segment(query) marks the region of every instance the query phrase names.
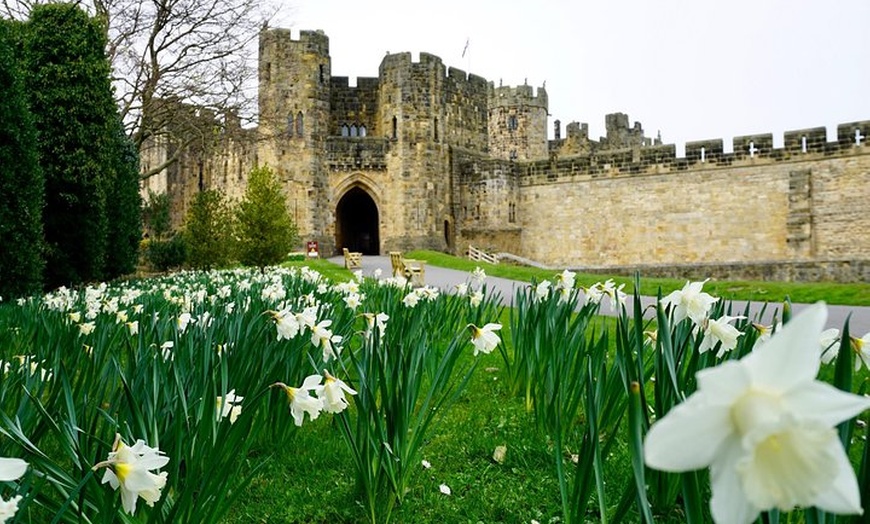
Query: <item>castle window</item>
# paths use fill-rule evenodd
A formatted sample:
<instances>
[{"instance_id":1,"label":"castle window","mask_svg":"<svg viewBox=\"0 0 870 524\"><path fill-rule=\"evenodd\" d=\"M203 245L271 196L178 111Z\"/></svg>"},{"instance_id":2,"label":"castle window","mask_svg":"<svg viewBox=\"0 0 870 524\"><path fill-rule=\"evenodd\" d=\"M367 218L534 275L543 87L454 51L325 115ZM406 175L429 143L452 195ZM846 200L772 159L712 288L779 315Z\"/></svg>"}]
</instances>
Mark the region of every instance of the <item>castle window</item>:
<instances>
[{"instance_id":1,"label":"castle window","mask_svg":"<svg viewBox=\"0 0 870 524\"><path fill-rule=\"evenodd\" d=\"M801 137L801 149L802 153L806 153L807 151L807 138L805 135Z\"/></svg>"},{"instance_id":2,"label":"castle window","mask_svg":"<svg viewBox=\"0 0 870 524\"><path fill-rule=\"evenodd\" d=\"M349 129L347 125L345 124L344 123L341 127L341 135L342 137L346 137L349 136Z\"/></svg>"},{"instance_id":3,"label":"castle window","mask_svg":"<svg viewBox=\"0 0 870 524\"><path fill-rule=\"evenodd\" d=\"M438 127L438 119L437 116L434 120L434 140L437 141L439 140Z\"/></svg>"},{"instance_id":4,"label":"castle window","mask_svg":"<svg viewBox=\"0 0 870 524\"><path fill-rule=\"evenodd\" d=\"M397 139L397 118L394 116L392 119L392 139Z\"/></svg>"},{"instance_id":5,"label":"castle window","mask_svg":"<svg viewBox=\"0 0 870 524\"><path fill-rule=\"evenodd\" d=\"M290 114L287 118L287 128L286 133L287 131L288 136L292 137L293 136L294 124L294 118L292 114Z\"/></svg>"},{"instance_id":6,"label":"castle window","mask_svg":"<svg viewBox=\"0 0 870 524\"><path fill-rule=\"evenodd\" d=\"M324 81L324 65L321 64L319 67L319 82L322 84Z\"/></svg>"},{"instance_id":7,"label":"castle window","mask_svg":"<svg viewBox=\"0 0 870 524\"><path fill-rule=\"evenodd\" d=\"M304 128L303 121L303 115L301 111L297 113L296 122L296 135L299 137L303 137Z\"/></svg>"},{"instance_id":8,"label":"castle window","mask_svg":"<svg viewBox=\"0 0 870 524\"><path fill-rule=\"evenodd\" d=\"M367 133L365 125L360 125L359 130L359 135L360 137L364 137L368 134Z\"/></svg>"},{"instance_id":9,"label":"castle window","mask_svg":"<svg viewBox=\"0 0 870 524\"><path fill-rule=\"evenodd\" d=\"M353 123L350 127L350 136L353 137L357 137L358 135L358 129L356 125L354 124Z\"/></svg>"},{"instance_id":10,"label":"castle window","mask_svg":"<svg viewBox=\"0 0 870 524\"><path fill-rule=\"evenodd\" d=\"M509 223L515 223L516 221L516 204L512 202L511 201L508 205L508 219Z\"/></svg>"},{"instance_id":11,"label":"castle window","mask_svg":"<svg viewBox=\"0 0 870 524\"><path fill-rule=\"evenodd\" d=\"M508 129L512 131L517 129L518 125L517 119L516 115L510 115L508 118L507 126L508 124Z\"/></svg>"},{"instance_id":12,"label":"castle window","mask_svg":"<svg viewBox=\"0 0 870 524\"><path fill-rule=\"evenodd\" d=\"M516 150L511 150L509 154L509 159L512 160L516 160L518 156Z\"/></svg>"}]
</instances>

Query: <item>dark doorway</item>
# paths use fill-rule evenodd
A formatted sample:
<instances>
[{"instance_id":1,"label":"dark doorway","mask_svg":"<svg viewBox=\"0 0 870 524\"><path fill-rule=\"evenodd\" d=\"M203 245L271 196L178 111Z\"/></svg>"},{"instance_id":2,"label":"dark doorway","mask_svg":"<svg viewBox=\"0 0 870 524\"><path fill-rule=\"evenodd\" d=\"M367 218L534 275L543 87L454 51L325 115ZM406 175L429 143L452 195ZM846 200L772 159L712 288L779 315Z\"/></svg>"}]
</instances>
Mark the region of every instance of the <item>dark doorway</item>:
<instances>
[{"instance_id":1,"label":"dark doorway","mask_svg":"<svg viewBox=\"0 0 870 524\"><path fill-rule=\"evenodd\" d=\"M379 255L378 209L375 203L366 191L359 187L353 187L339 201L336 208L336 245L338 249L345 248L368 255Z\"/></svg>"}]
</instances>

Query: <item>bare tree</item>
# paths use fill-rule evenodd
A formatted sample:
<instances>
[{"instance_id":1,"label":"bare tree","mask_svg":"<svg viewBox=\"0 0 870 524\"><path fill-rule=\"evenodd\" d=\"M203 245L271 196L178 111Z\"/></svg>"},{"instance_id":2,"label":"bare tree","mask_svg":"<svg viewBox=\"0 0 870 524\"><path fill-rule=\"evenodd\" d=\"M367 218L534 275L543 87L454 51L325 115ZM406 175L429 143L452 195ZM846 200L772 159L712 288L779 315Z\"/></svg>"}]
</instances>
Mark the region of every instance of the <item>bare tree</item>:
<instances>
[{"instance_id":1,"label":"bare tree","mask_svg":"<svg viewBox=\"0 0 870 524\"><path fill-rule=\"evenodd\" d=\"M260 0L81 0L80 5L93 15L103 20L108 36L107 54L113 66L116 99L127 132L140 151L150 141L159 140L174 146L158 165L151 165L141 177L148 178L176 161L180 152L196 142L206 143L215 130L215 125L243 124L254 120L256 113L256 40L261 27L276 11ZM32 5L44 0L2 0L3 16L19 19L25 19Z\"/></svg>"}]
</instances>

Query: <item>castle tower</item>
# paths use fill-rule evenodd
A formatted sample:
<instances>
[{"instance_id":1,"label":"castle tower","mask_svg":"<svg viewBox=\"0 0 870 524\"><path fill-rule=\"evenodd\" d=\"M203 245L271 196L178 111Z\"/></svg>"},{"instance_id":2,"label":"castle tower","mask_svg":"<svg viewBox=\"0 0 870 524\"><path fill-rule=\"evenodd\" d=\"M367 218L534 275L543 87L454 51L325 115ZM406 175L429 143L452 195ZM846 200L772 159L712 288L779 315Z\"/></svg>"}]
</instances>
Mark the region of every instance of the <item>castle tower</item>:
<instances>
[{"instance_id":1,"label":"castle tower","mask_svg":"<svg viewBox=\"0 0 870 524\"><path fill-rule=\"evenodd\" d=\"M418 62L414 62L410 53L387 54L379 68L378 128L389 145L387 164L393 186L383 214L389 220L384 225L382 250L405 250L417 247L445 250L448 243L445 232L452 224L450 201L449 157L445 131L447 113L444 100L446 70L440 58L426 53L420 53Z\"/></svg>"},{"instance_id":2,"label":"castle tower","mask_svg":"<svg viewBox=\"0 0 870 524\"><path fill-rule=\"evenodd\" d=\"M547 128L548 100L544 87L538 87L536 97L531 86L523 85L515 87L501 87L493 88L489 98L489 116L488 120L489 150L491 155L496 158L511 160L534 160L548 158Z\"/></svg>"},{"instance_id":3,"label":"castle tower","mask_svg":"<svg viewBox=\"0 0 870 524\"><path fill-rule=\"evenodd\" d=\"M321 31L301 31L298 41L292 38L290 29L265 29L260 33L259 52L259 129L260 133L259 164L271 166L285 186L289 208L303 240L318 240L325 246L331 245L331 240L326 231L332 220L332 210L323 204L327 201L327 175L323 166L330 120L330 86L331 66L328 37Z\"/></svg>"}]
</instances>

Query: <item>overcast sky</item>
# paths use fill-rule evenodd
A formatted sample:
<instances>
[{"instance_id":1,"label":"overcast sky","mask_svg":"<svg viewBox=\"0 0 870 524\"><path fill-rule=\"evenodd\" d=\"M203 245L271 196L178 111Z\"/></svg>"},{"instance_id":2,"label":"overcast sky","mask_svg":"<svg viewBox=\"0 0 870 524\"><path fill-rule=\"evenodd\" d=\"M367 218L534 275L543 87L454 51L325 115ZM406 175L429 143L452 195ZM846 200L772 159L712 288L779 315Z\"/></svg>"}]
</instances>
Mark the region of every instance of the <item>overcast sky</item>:
<instances>
[{"instance_id":1,"label":"overcast sky","mask_svg":"<svg viewBox=\"0 0 870 524\"><path fill-rule=\"evenodd\" d=\"M604 114L626 112L632 122L640 120L648 137L660 132L665 143L676 143L680 152L685 141L724 137L729 152L732 136L773 132L776 147L782 144L782 131L821 126L829 128L829 138L838 123L870 119L870 0L731 0L727 2L696 0L561 0L516 2L512 0L439 0L423 2L407 0L278 0L285 2L272 26L324 30L329 37L333 76L376 77L382 57L388 52L427 52L439 56L446 64L506 85L528 84L537 87L545 83L549 98L550 136L555 118L564 126L570 121L588 122L592 139L604 135Z\"/></svg>"}]
</instances>

